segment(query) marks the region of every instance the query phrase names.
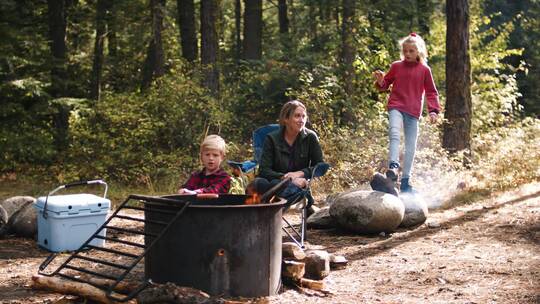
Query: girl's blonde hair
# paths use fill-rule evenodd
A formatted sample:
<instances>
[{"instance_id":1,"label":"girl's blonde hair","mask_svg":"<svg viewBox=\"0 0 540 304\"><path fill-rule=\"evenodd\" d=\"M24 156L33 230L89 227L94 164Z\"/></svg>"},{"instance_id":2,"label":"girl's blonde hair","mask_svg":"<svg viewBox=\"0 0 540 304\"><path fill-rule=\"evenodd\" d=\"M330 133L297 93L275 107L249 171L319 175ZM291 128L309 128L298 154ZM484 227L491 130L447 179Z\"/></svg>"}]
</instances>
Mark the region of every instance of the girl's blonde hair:
<instances>
[{"instance_id":1,"label":"girl's blonde hair","mask_svg":"<svg viewBox=\"0 0 540 304\"><path fill-rule=\"evenodd\" d=\"M404 60L403 49L404 44L410 44L415 46L418 52L418 57L417 59L420 63L425 64L427 63L428 54L425 42L422 38L422 37L415 33L412 33L407 36L399 40L399 42L401 53L401 59Z\"/></svg>"},{"instance_id":2,"label":"girl's blonde hair","mask_svg":"<svg viewBox=\"0 0 540 304\"><path fill-rule=\"evenodd\" d=\"M224 140L224 139L217 135L208 135L201 144L200 149L201 156L203 152L207 150L216 150L220 151L223 156L226 154L226 144Z\"/></svg>"},{"instance_id":3,"label":"girl's blonde hair","mask_svg":"<svg viewBox=\"0 0 540 304\"><path fill-rule=\"evenodd\" d=\"M297 100L293 100L284 104L281 109L279 116L279 125L284 126L287 119L289 119L297 108L300 107L304 109L307 112L306 106L304 104Z\"/></svg>"}]
</instances>

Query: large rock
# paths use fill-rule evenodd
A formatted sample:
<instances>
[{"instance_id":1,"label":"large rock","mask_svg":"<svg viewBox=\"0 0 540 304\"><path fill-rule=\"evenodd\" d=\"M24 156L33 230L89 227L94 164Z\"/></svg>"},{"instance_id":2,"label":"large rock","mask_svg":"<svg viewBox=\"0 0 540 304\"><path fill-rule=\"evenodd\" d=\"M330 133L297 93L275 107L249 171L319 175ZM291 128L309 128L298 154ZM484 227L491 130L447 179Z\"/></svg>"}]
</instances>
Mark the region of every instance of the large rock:
<instances>
[{"instance_id":1,"label":"large rock","mask_svg":"<svg viewBox=\"0 0 540 304\"><path fill-rule=\"evenodd\" d=\"M329 212L331 216L335 219L339 226L358 233L371 233L390 232L396 229L401 223L403 219L405 208L402 202L397 196L377 191L354 191L338 196L334 202L330 207Z\"/></svg>"},{"instance_id":2,"label":"large rock","mask_svg":"<svg viewBox=\"0 0 540 304\"><path fill-rule=\"evenodd\" d=\"M307 226L308 228L319 229L327 229L336 227L336 223L334 219L330 216L329 211L329 207L323 207L318 211L311 215L307 220Z\"/></svg>"},{"instance_id":3,"label":"large rock","mask_svg":"<svg viewBox=\"0 0 540 304\"><path fill-rule=\"evenodd\" d=\"M7 199L1 202L0 205L5 212L4 215L7 215L7 223L0 228L0 236L9 233L13 233L19 236L28 237L34 237L37 232L37 213L33 207L33 203L35 202L35 198L28 196L16 196Z\"/></svg>"},{"instance_id":4,"label":"large rock","mask_svg":"<svg viewBox=\"0 0 540 304\"><path fill-rule=\"evenodd\" d=\"M405 207L405 214L402 222L399 227L410 227L419 225L425 222L427 218L428 214L428 209L427 205L420 195L417 194L417 193L411 192L400 193L400 197Z\"/></svg>"}]
</instances>

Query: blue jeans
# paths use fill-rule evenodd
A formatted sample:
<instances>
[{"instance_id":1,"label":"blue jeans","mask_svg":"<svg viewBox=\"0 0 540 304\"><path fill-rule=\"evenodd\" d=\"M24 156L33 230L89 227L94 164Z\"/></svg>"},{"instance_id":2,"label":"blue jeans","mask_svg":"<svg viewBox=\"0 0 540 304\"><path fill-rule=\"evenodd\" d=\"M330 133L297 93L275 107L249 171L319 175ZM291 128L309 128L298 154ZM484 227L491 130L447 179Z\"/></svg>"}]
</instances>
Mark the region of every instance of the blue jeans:
<instances>
[{"instance_id":1,"label":"blue jeans","mask_svg":"<svg viewBox=\"0 0 540 304\"><path fill-rule=\"evenodd\" d=\"M252 182L255 189L259 194L263 194L274 186L280 183L282 181L279 179L274 179L270 181L264 178L260 178L258 177ZM286 185L286 187L277 195L283 198L288 199L294 195L304 190L291 182Z\"/></svg>"},{"instance_id":2,"label":"blue jeans","mask_svg":"<svg viewBox=\"0 0 540 304\"><path fill-rule=\"evenodd\" d=\"M389 129L388 133L389 137L389 164L394 163L399 164L399 154L401 130L403 127L404 133L405 147L402 171L402 178L409 178L411 174L416 148L419 126L419 120L415 117L397 110L393 109L389 111Z\"/></svg>"}]
</instances>

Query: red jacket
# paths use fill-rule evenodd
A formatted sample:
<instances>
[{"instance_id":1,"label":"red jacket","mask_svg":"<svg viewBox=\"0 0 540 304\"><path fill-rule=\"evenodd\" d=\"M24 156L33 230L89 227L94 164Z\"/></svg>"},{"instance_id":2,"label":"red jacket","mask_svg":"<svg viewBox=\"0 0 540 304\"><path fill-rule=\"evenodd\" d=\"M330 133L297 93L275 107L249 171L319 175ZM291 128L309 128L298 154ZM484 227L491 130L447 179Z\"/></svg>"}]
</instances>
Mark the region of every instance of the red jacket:
<instances>
[{"instance_id":1,"label":"red jacket","mask_svg":"<svg viewBox=\"0 0 540 304\"><path fill-rule=\"evenodd\" d=\"M392 63L390 69L384 78L384 83L380 87L376 81L376 85L380 91L387 91L392 84L391 94L388 99L387 110L395 109L404 112L418 118L421 116L424 92L427 102L428 111L439 113L440 109L438 92L434 83L430 68L426 65L415 62L402 61L397 61Z\"/></svg>"}]
</instances>

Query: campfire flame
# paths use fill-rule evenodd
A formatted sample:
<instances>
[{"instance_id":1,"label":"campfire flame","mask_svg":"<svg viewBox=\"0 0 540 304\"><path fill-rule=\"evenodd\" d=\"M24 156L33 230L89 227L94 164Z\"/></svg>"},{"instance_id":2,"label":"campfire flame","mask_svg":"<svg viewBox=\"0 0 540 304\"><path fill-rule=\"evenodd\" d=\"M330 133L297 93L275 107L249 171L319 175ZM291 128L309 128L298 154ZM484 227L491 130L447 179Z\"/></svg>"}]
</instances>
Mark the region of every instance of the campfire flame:
<instances>
[{"instance_id":1,"label":"campfire flame","mask_svg":"<svg viewBox=\"0 0 540 304\"><path fill-rule=\"evenodd\" d=\"M246 206L247 205L260 204L261 202L261 196L257 193L253 193L253 194L247 197L245 201Z\"/></svg>"}]
</instances>

